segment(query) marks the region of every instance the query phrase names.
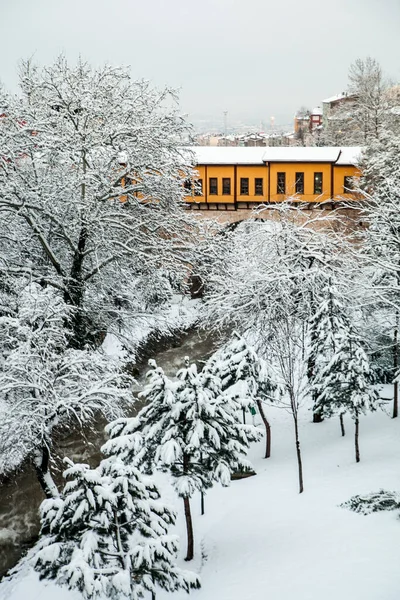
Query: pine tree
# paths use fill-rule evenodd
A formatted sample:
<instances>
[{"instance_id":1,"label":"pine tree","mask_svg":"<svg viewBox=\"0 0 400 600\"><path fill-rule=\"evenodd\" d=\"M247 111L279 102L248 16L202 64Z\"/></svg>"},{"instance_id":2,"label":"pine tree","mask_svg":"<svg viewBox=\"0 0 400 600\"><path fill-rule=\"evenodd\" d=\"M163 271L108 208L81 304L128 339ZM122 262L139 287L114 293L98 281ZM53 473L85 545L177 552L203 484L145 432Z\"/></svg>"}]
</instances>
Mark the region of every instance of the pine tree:
<instances>
[{"instance_id":1,"label":"pine tree","mask_svg":"<svg viewBox=\"0 0 400 600\"><path fill-rule=\"evenodd\" d=\"M316 417L316 421L322 420L325 412L322 407L319 392L324 383L324 375L326 367L334 355L340 339L347 335L351 328L347 310L344 303L343 296L330 278L327 284L316 298L318 308L310 320L308 331L309 342L308 361L308 376L313 402L313 413ZM342 437L345 433L343 419L343 414L339 413Z\"/></svg>"},{"instance_id":2,"label":"pine tree","mask_svg":"<svg viewBox=\"0 0 400 600\"><path fill-rule=\"evenodd\" d=\"M327 417L337 414L349 413L355 422L355 448L356 462L360 462L359 439L359 416L367 412L377 410L379 403L379 394L374 388L374 375L367 356L360 342L355 335L347 335L339 338L335 352L329 363L322 369L316 384L318 394L316 405L323 415Z\"/></svg>"},{"instance_id":3,"label":"pine tree","mask_svg":"<svg viewBox=\"0 0 400 600\"><path fill-rule=\"evenodd\" d=\"M188 539L186 560L192 560L194 553L194 541L190 499L196 490L203 493L217 481L227 487L230 483L231 473L239 469L249 469L250 465L244 458L250 442L259 438L259 431L252 426L239 423L238 416L241 406L235 397L222 394L220 380L210 374L198 373L195 365L190 365L186 356L184 368L177 372L177 381L170 381L154 361L150 362L151 369L148 374L149 381L141 395L148 403L135 419L119 419L106 428L111 439L104 446L104 452L118 455L125 463L134 463L150 473L155 468L171 474L176 492L183 499Z\"/></svg>"},{"instance_id":4,"label":"pine tree","mask_svg":"<svg viewBox=\"0 0 400 600\"><path fill-rule=\"evenodd\" d=\"M263 402L274 400L274 395L277 391L277 386L267 368L265 361L261 361L252 347L248 345L245 339L235 331L230 341L213 355L208 360L203 370L204 374L209 373L220 377L223 392L236 393L242 405L244 415L247 407L252 413L256 405L266 429L266 445L265 458L269 458L271 451L271 428L263 407Z\"/></svg>"},{"instance_id":5,"label":"pine tree","mask_svg":"<svg viewBox=\"0 0 400 600\"><path fill-rule=\"evenodd\" d=\"M145 589L154 593L157 586L169 591L199 587L199 579L191 573L178 569L175 564L178 547L177 537L168 534L169 526L175 522L175 515L161 503L158 490L152 481L143 477L136 467L127 465L114 456L102 461L97 469L90 469L87 465L75 464L67 459L68 467L63 476L67 479L62 497L44 501L41 507L41 539L28 558L42 578L55 580L58 584L79 590L85 599L109 598L123 600L143 598Z\"/></svg>"}]
</instances>

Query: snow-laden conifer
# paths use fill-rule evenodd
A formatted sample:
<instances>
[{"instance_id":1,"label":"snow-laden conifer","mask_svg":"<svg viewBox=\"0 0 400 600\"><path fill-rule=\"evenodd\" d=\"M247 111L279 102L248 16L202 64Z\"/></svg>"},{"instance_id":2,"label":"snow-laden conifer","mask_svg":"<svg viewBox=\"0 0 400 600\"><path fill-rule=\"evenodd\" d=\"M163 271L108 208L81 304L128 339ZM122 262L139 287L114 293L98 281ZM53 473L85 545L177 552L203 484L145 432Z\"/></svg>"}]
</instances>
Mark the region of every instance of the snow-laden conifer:
<instances>
[{"instance_id":1,"label":"snow-laden conifer","mask_svg":"<svg viewBox=\"0 0 400 600\"><path fill-rule=\"evenodd\" d=\"M315 296L316 311L310 319L308 330L308 377L313 403L313 412L316 422L328 415L321 404L320 391L324 386L325 369L332 359L341 340L351 332L351 326L349 316L349 306L346 302L343 295L330 277L324 286ZM343 419L343 414L339 412L342 435L345 435Z\"/></svg>"},{"instance_id":2,"label":"snow-laden conifer","mask_svg":"<svg viewBox=\"0 0 400 600\"><path fill-rule=\"evenodd\" d=\"M186 357L184 366L177 374L177 381L171 381L152 360L147 384L141 395L148 403L135 418L118 420L108 426L107 431L111 439L104 446L105 454L115 454L128 464L132 462L149 472L159 469L172 475L174 488L179 496L183 498L188 534L188 549L186 559L191 561L194 551L193 530L190 506L190 499L196 490L204 492L216 482L226 486L230 484L231 473L239 469L247 469L251 466L245 458L250 442L259 438L259 431L252 426L241 424L239 418L241 404L237 397L222 393L220 379L208 373L203 375Z\"/></svg>"},{"instance_id":3,"label":"snow-laden conifer","mask_svg":"<svg viewBox=\"0 0 400 600\"><path fill-rule=\"evenodd\" d=\"M356 462L360 462L359 441L359 417L369 411L375 411L379 405L379 395L374 386L374 374L365 351L356 335L349 334L338 337L335 351L331 359L321 371L315 381L315 387L318 394L315 405L317 410L324 416L329 417L335 414L349 414L355 422L355 448Z\"/></svg>"},{"instance_id":4,"label":"snow-laden conifer","mask_svg":"<svg viewBox=\"0 0 400 600\"><path fill-rule=\"evenodd\" d=\"M263 407L263 403L274 400L277 390L277 386L265 362L260 359L254 349L247 343L245 339L235 331L231 338L225 345L212 355L203 368L203 375L217 376L221 381L222 391L236 396L241 403L244 411L248 407L253 414L254 406L257 406L266 430L266 443L265 458L269 458L271 451L271 428Z\"/></svg>"},{"instance_id":5,"label":"snow-laden conifer","mask_svg":"<svg viewBox=\"0 0 400 600\"><path fill-rule=\"evenodd\" d=\"M67 459L68 467L64 473L67 482L61 497L43 501L41 508L41 538L24 562L33 565L42 578L55 580L58 584L80 591L85 599L135 600L144 597L146 591L154 593L157 587L170 591L199 587L199 580L194 574L180 569L175 564L178 547L178 538L168 533L169 528L175 521L175 515L161 502L158 490L152 481L143 475L133 466L124 464L119 458L111 457L102 461L97 468L91 469L86 465L73 463Z\"/></svg>"}]
</instances>

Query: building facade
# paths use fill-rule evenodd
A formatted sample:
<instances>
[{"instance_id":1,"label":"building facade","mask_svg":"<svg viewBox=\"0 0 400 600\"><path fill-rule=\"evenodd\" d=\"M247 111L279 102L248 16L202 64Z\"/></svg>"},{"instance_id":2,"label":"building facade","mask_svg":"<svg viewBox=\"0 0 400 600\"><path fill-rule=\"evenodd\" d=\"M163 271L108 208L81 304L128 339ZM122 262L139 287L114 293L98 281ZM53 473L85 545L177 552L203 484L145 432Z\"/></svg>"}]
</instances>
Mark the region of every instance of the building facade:
<instances>
[{"instance_id":1,"label":"building facade","mask_svg":"<svg viewBox=\"0 0 400 600\"><path fill-rule=\"evenodd\" d=\"M271 147L267 148L219 147L192 147L197 173L193 181L186 181L187 196L186 201L189 208L204 210L235 210L252 208L258 204L278 203L287 200L314 205L324 202L342 202L356 199L354 192L355 180L361 175L356 163L362 149L351 147Z\"/></svg>"}]
</instances>

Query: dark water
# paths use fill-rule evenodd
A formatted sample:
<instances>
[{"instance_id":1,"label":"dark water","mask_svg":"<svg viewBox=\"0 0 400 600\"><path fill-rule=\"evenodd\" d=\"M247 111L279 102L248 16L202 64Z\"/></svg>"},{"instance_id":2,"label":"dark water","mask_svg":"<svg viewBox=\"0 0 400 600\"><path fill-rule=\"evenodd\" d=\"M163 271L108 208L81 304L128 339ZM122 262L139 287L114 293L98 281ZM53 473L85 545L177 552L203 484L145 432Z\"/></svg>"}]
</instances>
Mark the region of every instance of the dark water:
<instances>
[{"instance_id":1,"label":"dark water","mask_svg":"<svg viewBox=\"0 0 400 600\"><path fill-rule=\"evenodd\" d=\"M0 484L0 577L16 564L21 556L36 540L39 530L39 522L38 511L40 504L44 498L33 468L29 464L21 472ZM93 468L101 459L100 448L106 439L104 433L105 420L98 418L91 429L80 431L69 431L58 435L55 441L55 453L59 458L53 462L52 470L55 481L60 487L62 483L62 457L68 457L75 461L89 463ZM172 342L170 347L154 354L157 363L170 376L174 376L177 370L183 366L183 359L186 355L201 368L202 361L210 356L218 344L215 338L203 332L199 333L194 329ZM138 391L144 381L148 366L142 363L138 368ZM138 400L131 413L132 416L141 408Z\"/></svg>"}]
</instances>

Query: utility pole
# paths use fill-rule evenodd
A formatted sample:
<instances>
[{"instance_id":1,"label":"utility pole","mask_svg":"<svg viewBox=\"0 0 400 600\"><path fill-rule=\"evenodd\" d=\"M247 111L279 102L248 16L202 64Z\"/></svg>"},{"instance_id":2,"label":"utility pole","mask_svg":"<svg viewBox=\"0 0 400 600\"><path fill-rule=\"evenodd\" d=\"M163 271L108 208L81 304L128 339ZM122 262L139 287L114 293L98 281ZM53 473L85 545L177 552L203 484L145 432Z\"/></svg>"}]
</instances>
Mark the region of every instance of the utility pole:
<instances>
[{"instance_id":1,"label":"utility pole","mask_svg":"<svg viewBox=\"0 0 400 600\"><path fill-rule=\"evenodd\" d=\"M223 113L224 119L224 138L225 138L224 143L225 147L227 144L227 139L226 141L227 133L227 121L228 111L224 111Z\"/></svg>"}]
</instances>

